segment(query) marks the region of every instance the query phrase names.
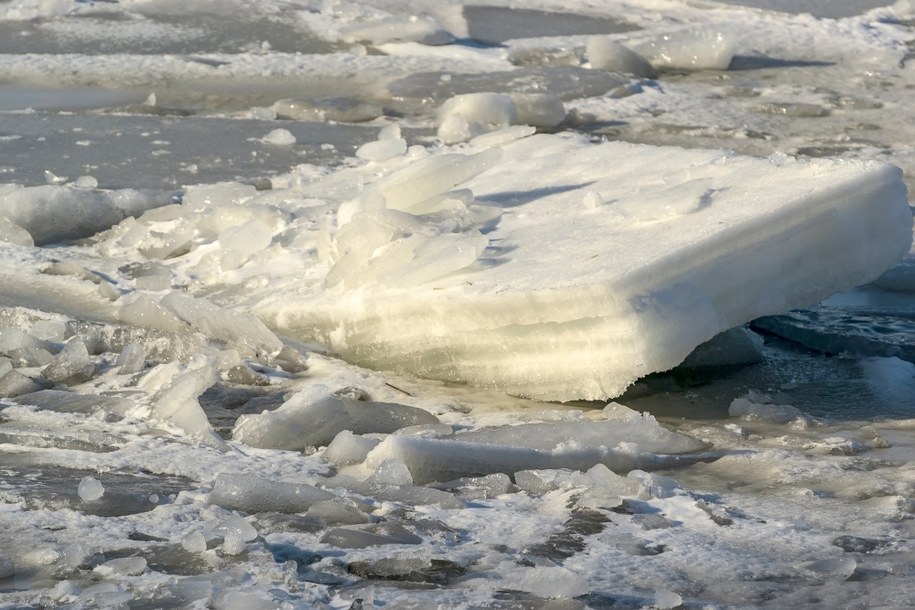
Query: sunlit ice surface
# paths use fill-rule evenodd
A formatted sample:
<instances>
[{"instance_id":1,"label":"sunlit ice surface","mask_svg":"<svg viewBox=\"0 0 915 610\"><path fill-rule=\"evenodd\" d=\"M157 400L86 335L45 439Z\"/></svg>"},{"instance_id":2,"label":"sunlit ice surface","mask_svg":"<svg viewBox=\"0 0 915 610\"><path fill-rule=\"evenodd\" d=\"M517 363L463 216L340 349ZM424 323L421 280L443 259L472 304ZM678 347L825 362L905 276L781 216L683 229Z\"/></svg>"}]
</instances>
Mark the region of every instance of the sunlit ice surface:
<instances>
[{"instance_id":1,"label":"sunlit ice surface","mask_svg":"<svg viewBox=\"0 0 915 610\"><path fill-rule=\"evenodd\" d=\"M911 603L915 386L915 269L906 187L913 188L912 50L914 6L907 1L711 2L494 3L372 2L309 3L43 2L23 0L0 4L0 607L427 608L777 608L900 607Z\"/></svg>"}]
</instances>

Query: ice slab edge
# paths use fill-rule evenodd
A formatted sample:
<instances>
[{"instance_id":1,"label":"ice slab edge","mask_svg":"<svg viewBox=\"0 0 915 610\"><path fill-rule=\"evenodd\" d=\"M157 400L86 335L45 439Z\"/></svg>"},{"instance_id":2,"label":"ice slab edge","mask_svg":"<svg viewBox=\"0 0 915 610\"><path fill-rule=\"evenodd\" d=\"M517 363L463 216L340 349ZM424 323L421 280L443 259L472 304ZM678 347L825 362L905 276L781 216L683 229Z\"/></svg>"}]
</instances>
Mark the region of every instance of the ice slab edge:
<instances>
[{"instance_id":1,"label":"ice slab edge","mask_svg":"<svg viewBox=\"0 0 915 610\"><path fill-rule=\"evenodd\" d=\"M256 313L283 333L321 340L346 359L365 366L491 388L512 394L550 400L603 399L619 396L638 377L675 367L698 345L725 330L755 318L805 306L880 276L908 251L912 237L912 218L899 168L881 163L829 160L800 161L781 155L762 160L724 152L634 145L615 142L594 145L575 137L537 136L506 144L498 164L460 186L469 187L480 201L499 203L504 209L499 225L486 234L490 247L471 268L414 288L364 286L341 293L330 291L305 302L281 298L262 302Z\"/></svg>"}]
</instances>

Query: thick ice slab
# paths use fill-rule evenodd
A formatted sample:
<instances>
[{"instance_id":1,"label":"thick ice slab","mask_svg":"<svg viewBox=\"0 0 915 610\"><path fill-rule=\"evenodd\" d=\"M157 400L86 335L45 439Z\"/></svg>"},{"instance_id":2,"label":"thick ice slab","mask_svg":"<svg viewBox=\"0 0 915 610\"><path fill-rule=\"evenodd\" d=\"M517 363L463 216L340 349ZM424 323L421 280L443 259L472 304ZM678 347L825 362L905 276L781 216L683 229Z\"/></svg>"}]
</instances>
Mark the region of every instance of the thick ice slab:
<instances>
[{"instance_id":1,"label":"thick ice slab","mask_svg":"<svg viewBox=\"0 0 915 610\"><path fill-rule=\"evenodd\" d=\"M333 288L318 295L267 299L256 307L257 314L283 332L322 340L350 361L377 368L404 370L423 376L484 386L515 394L555 400L596 399L619 395L638 377L678 365L694 347L722 331L757 317L805 305L877 277L910 249L912 221L899 168L884 164L829 160L801 162L782 155L760 160L724 152L650 147L613 142L594 145L576 137L536 136L504 144L500 157L493 148L456 169L436 157L412 164L365 187L368 194L381 193L389 211L422 209L441 192L455 186L470 188L479 203L496 203L504 209L500 221L437 236L436 247L402 251L422 231L403 215L378 220L377 200L364 196L360 208L395 235L387 245L373 249L357 270L332 268L325 283ZM338 218L337 241L354 248L366 246L341 236L348 222L363 222L351 207ZM482 235L486 248L474 259ZM453 270L441 262L451 254ZM446 182L437 192L429 183Z\"/></svg>"}]
</instances>

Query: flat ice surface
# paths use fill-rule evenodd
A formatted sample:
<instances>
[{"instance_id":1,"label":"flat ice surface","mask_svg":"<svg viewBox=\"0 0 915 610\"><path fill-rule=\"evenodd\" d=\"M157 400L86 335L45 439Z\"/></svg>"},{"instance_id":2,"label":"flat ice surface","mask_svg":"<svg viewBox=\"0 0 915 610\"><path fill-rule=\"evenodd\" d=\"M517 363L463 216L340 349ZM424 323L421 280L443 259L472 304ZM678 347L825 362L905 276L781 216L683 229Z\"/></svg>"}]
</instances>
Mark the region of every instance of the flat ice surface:
<instances>
[{"instance_id":1,"label":"flat ice surface","mask_svg":"<svg viewBox=\"0 0 915 610\"><path fill-rule=\"evenodd\" d=\"M228 179L253 180L286 171L297 163L337 164L363 142L372 138L377 130L351 124L334 125L287 121L282 124L296 136L298 146L291 148L269 146L259 141L277 126L274 121L241 118L231 120L192 116L179 121L150 114L155 108L134 107L142 113L108 116L71 114L82 100L79 92L62 100L58 90L52 97L66 112L59 114L38 114L23 122L21 114L0 113L0 133L16 134L3 141L3 157L0 161L5 183L44 184L46 170L64 180L75 180L82 175L93 175L103 188L169 189L162 204L183 184L216 182ZM0 98L13 105L16 95L6 96L0 84Z\"/></svg>"},{"instance_id":2,"label":"flat ice surface","mask_svg":"<svg viewBox=\"0 0 915 610\"><path fill-rule=\"evenodd\" d=\"M720 3L798 14L809 14L816 17L839 18L859 15L871 9L889 6L893 4L893 0L715 0Z\"/></svg>"},{"instance_id":3,"label":"flat ice surface","mask_svg":"<svg viewBox=\"0 0 915 610\"><path fill-rule=\"evenodd\" d=\"M499 205L503 213L495 228L483 230L487 245L481 256L457 265L458 273L398 287L409 279L371 280L315 298L304 291L262 300L253 310L282 332L322 341L351 361L378 368L408 371L433 378L466 382L515 394L557 400L606 398L621 394L637 377L676 366L694 347L722 331L759 316L806 305L876 277L900 258L911 244L911 217L898 170L889 166L830 161L799 162L779 155L763 161L721 152L646 147L619 143L588 144L579 138L542 135L510 142L481 175L456 186L469 187L479 201ZM420 188L445 169L431 166L424 176L418 163L379 183L379 190L414 169L402 188ZM398 191L390 195L389 208L408 195ZM385 255L376 253L372 263L384 264Z\"/></svg>"}]
</instances>

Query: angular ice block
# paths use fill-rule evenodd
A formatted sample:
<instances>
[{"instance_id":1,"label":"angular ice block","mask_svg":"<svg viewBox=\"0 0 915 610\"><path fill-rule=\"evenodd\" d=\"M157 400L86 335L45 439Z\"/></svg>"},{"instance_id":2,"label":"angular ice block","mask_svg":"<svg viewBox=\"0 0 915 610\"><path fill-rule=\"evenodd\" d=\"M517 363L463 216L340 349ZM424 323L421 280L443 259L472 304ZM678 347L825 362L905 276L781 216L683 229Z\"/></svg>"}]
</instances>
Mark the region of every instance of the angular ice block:
<instances>
[{"instance_id":1,"label":"angular ice block","mask_svg":"<svg viewBox=\"0 0 915 610\"><path fill-rule=\"evenodd\" d=\"M619 395L638 377L678 365L695 347L720 332L757 317L807 305L877 277L907 253L912 237L912 219L899 169L891 165L847 160L798 160L782 155L756 159L727 152L638 145L617 142L591 143L581 137L540 135L505 143L499 156L490 149L469 163L489 167L475 177L448 180L438 189L470 188L477 203L502 206L502 219L463 230L466 237L486 237L484 252L466 267L467 248L456 249L453 270L435 280L427 265L419 285L405 270L416 264L423 248L416 248L410 261L408 239L427 239L400 216L392 244L369 251L373 259L346 268L351 277L364 277L302 298L285 295L263 301L255 312L281 332L323 341L343 357L361 365L492 388L513 394L553 400L602 399ZM413 165L366 188L380 191L389 211L421 208L409 186L431 198L436 175L458 176L436 159L425 159L431 175L425 176ZM435 252L438 266L458 236L448 232ZM373 268L386 269L386 275L357 275Z\"/></svg>"}]
</instances>

